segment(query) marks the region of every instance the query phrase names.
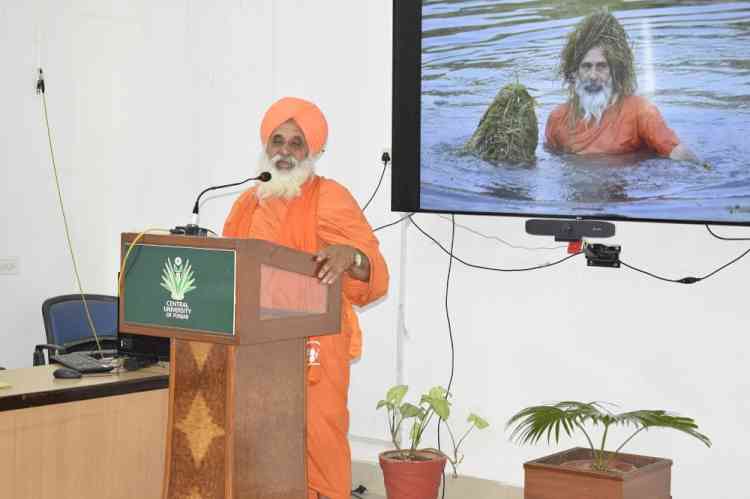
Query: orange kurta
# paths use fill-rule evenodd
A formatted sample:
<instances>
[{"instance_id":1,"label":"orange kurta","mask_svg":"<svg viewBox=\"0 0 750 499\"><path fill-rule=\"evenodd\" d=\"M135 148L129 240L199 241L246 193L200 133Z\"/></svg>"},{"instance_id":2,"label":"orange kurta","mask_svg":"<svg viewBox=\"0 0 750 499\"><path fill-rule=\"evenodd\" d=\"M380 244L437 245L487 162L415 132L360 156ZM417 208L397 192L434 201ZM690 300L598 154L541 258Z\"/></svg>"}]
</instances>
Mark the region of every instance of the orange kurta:
<instances>
[{"instance_id":1,"label":"orange kurta","mask_svg":"<svg viewBox=\"0 0 750 499\"><path fill-rule=\"evenodd\" d=\"M666 124L657 108L642 96L628 96L623 99L620 105L612 105L604 112L599 127L578 119L575 129L571 130L569 123L571 108L569 103L558 106L553 110L548 119L545 132L546 144L551 148L577 154L624 154L646 149L651 150L662 156L668 156L679 143L678 137Z\"/></svg>"},{"instance_id":2,"label":"orange kurta","mask_svg":"<svg viewBox=\"0 0 750 499\"><path fill-rule=\"evenodd\" d=\"M351 489L351 458L348 440L349 413L347 408L350 360L361 353L361 330L351 304L364 305L382 297L387 289L389 277L387 267L379 249L379 244L359 207L347 189L336 182L322 177L314 176L302 186L302 194L291 200L272 198L260 201L256 197L254 188L247 191L236 201L225 223L223 232L224 236L262 239L312 253L332 244L346 244L357 248L368 257L370 264L370 278L368 282L358 281L342 273L342 330L340 334L320 336L320 370L314 381L308 382L307 403L307 466L310 497L314 499L316 491L333 499L349 499Z\"/></svg>"}]
</instances>

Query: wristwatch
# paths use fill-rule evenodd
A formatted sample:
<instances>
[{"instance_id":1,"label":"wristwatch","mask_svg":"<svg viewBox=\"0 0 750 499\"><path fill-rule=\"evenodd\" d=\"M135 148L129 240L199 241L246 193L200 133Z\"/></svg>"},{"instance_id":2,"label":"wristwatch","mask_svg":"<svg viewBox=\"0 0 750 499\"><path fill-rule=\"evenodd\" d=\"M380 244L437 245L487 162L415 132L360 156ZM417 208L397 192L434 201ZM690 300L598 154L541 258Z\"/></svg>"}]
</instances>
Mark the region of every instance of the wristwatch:
<instances>
[{"instance_id":1,"label":"wristwatch","mask_svg":"<svg viewBox=\"0 0 750 499\"><path fill-rule=\"evenodd\" d=\"M361 252L359 250L355 249L354 260L354 266L360 268L358 267L362 267L363 261L363 256Z\"/></svg>"}]
</instances>

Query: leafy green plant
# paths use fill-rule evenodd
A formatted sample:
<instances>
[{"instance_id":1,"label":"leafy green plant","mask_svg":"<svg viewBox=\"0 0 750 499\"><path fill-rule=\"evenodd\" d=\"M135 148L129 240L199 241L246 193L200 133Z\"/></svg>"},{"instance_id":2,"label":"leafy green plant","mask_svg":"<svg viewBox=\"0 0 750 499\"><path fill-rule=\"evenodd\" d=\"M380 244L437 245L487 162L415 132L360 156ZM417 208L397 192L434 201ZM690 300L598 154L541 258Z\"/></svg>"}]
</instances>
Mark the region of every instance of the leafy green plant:
<instances>
[{"instance_id":1,"label":"leafy green plant","mask_svg":"<svg viewBox=\"0 0 750 499\"><path fill-rule=\"evenodd\" d=\"M408 391L408 385L397 385L392 387L387 391L385 399L378 402L376 410L386 407L389 430L394 447L399 453L402 460L418 460L417 454L424 432L434 416L445 423L451 437L452 449L452 455L445 455L453 467L454 476L457 476L457 467L463 460L464 456L460 451L461 445L474 428L483 429L490 425L486 420L473 413L468 416L469 426L457 441L448 421L452 403L448 400L450 395L442 386L435 386L421 396L418 405L402 401ZM412 424L409 434L409 448L400 446L401 427L411 419Z\"/></svg>"},{"instance_id":2,"label":"leafy green plant","mask_svg":"<svg viewBox=\"0 0 750 499\"><path fill-rule=\"evenodd\" d=\"M604 403L596 402L585 403L574 401L564 401L559 403L526 407L511 417L505 428L513 427L511 440L521 444L534 443L545 437L548 443L554 440L558 444L562 432L570 437L577 431L581 431L587 440L593 456L592 469L599 471L609 471L610 463L627 443L642 431L652 428L670 428L687 434L699 440L707 446L712 446L709 437L697 431L698 427L694 420L661 410L640 410L616 414L608 410ZM613 452L607 452L605 448L609 429L614 426L632 427L636 430ZM585 428L586 424L596 427L601 425L603 429L600 445L596 447L589 433Z\"/></svg>"},{"instance_id":3,"label":"leafy green plant","mask_svg":"<svg viewBox=\"0 0 750 499\"><path fill-rule=\"evenodd\" d=\"M452 429L446 420L445 423L450 435L451 439L453 454L452 456L447 456L453 470L453 476L458 477L457 467L462 461L463 463L464 456L459 450L461 445L466 438L471 433L474 428L481 430L489 426L489 423L481 417L471 412L467 419L469 426L460 438L456 442Z\"/></svg>"}]
</instances>

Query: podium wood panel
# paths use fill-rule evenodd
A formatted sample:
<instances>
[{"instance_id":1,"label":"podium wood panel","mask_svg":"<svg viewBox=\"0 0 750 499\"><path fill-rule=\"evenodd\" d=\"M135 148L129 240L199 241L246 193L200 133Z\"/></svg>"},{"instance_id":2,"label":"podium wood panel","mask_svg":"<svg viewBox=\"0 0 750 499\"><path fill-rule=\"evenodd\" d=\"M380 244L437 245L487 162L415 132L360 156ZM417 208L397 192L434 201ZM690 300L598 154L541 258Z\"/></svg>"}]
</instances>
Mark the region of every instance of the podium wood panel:
<instances>
[{"instance_id":1,"label":"podium wood panel","mask_svg":"<svg viewBox=\"0 0 750 499\"><path fill-rule=\"evenodd\" d=\"M235 390L235 438L234 449L235 463L235 498L246 497L262 499L305 499L307 495L305 456L306 452L305 437L306 408L305 403L305 366L304 357L305 339L297 339L267 344L239 347L236 351L237 384ZM248 493L245 497L241 492Z\"/></svg>"},{"instance_id":2,"label":"podium wood panel","mask_svg":"<svg viewBox=\"0 0 750 499\"><path fill-rule=\"evenodd\" d=\"M173 344L170 403L172 411L169 417L164 498L171 499L194 497L202 498L305 499L307 494L305 467L305 433L304 338L258 345L231 346L175 339Z\"/></svg>"},{"instance_id":3,"label":"podium wood panel","mask_svg":"<svg viewBox=\"0 0 750 499\"><path fill-rule=\"evenodd\" d=\"M173 344L177 361L172 363L173 371L171 376L172 398L172 412L169 427L169 453L166 472L168 478L167 499L176 499L188 497L221 498L225 496L227 463L226 455L229 430L227 426L227 404L228 380L227 369L228 347L220 344L174 340Z\"/></svg>"}]
</instances>

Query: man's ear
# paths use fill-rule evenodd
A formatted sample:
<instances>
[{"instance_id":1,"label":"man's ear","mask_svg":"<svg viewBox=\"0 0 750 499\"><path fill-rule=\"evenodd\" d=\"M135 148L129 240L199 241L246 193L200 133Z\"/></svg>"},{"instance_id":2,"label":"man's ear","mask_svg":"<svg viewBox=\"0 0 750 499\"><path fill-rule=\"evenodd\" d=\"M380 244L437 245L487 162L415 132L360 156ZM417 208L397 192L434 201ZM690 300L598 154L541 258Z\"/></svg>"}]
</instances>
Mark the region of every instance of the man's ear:
<instances>
[{"instance_id":1,"label":"man's ear","mask_svg":"<svg viewBox=\"0 0 750 499\"><path fill-rule=\"evenodd\" d=\"M323 149L317 153L308 153L308 155L306 159L309 159L313 164L317 163L317 162L324 152L324 149Z\"/></svg>"}]
</instances>

